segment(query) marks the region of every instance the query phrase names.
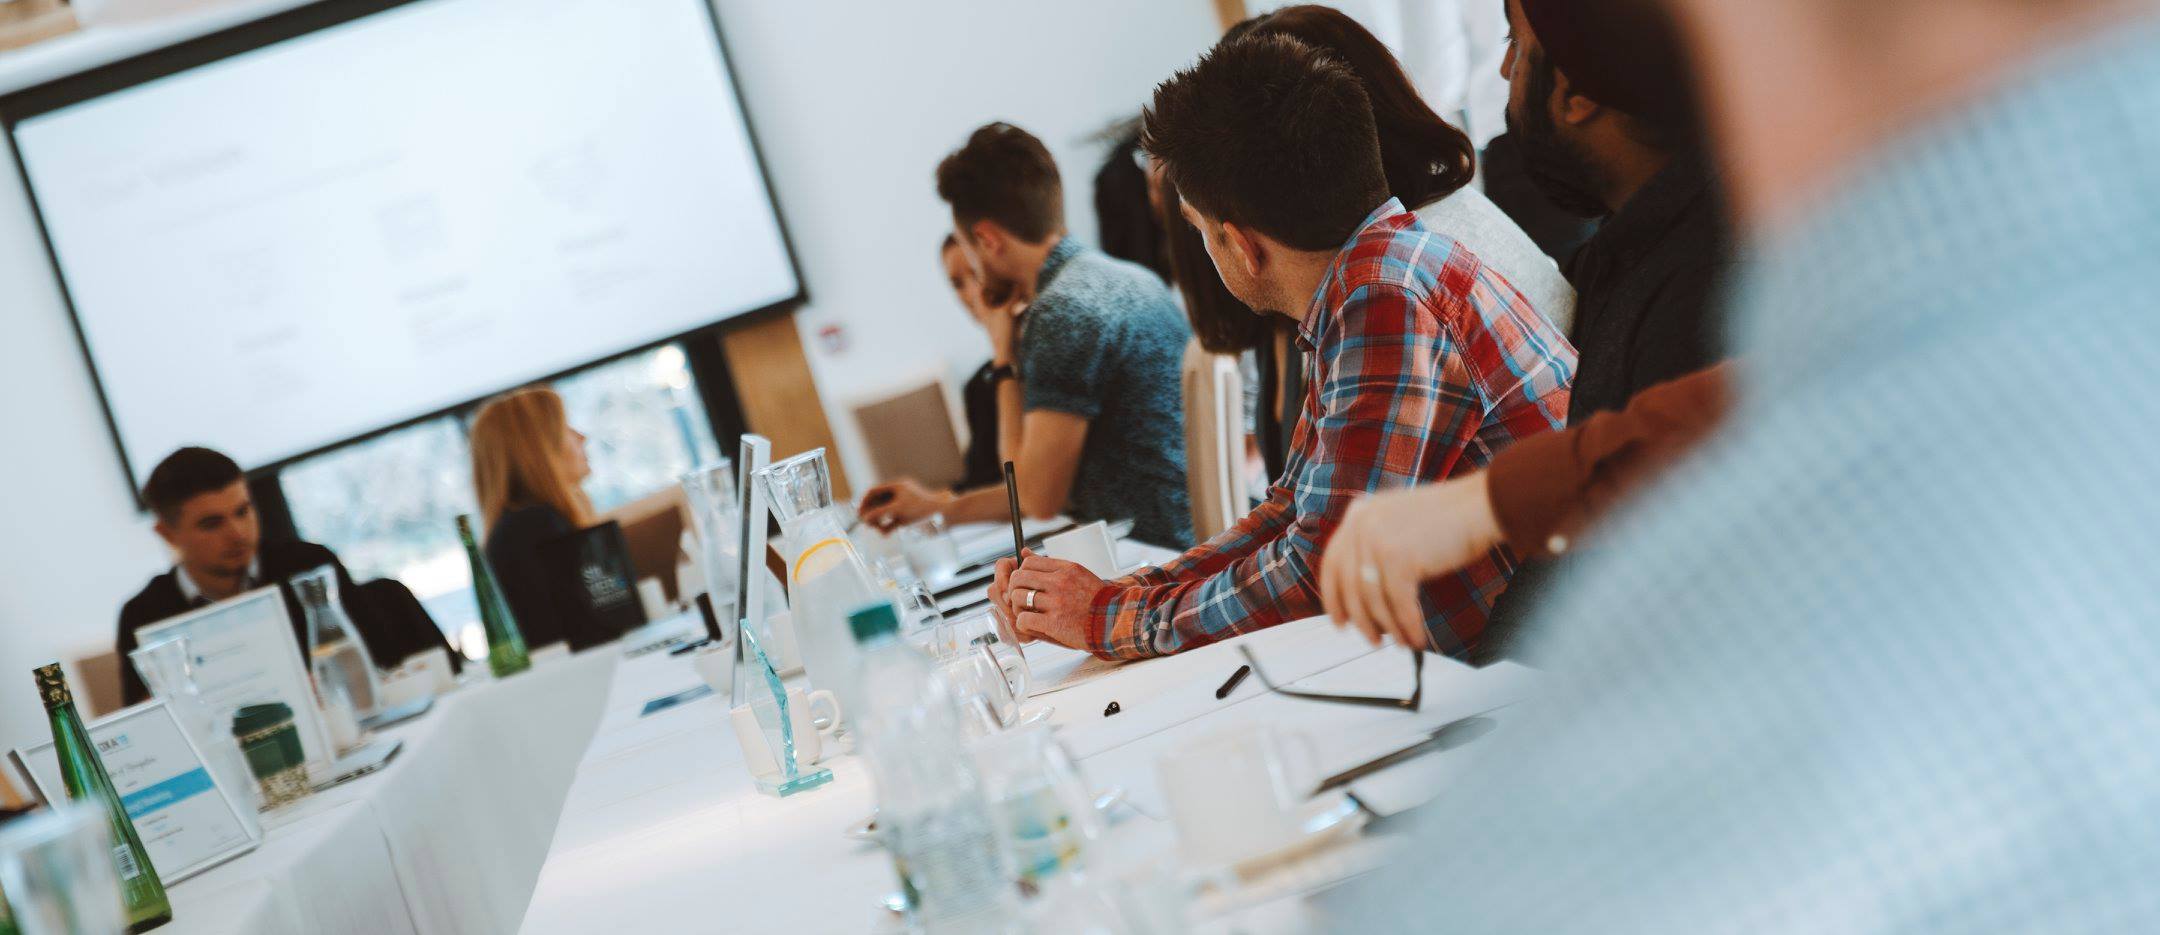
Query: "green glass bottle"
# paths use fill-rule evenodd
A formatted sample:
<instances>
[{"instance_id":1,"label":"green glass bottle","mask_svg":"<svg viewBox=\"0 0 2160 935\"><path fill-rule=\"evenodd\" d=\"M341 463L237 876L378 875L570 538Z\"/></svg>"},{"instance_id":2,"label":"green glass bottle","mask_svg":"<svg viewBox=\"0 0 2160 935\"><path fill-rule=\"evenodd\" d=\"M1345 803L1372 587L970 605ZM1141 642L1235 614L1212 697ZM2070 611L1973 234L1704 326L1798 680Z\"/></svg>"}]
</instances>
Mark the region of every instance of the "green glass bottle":
<instances>
[{"instance_id":1,"label":"green glass bottle","mask_svg":"<svg viewBox=\"0 0 2160 935\"><path fill-rule=\"evenodd\" d=\"M108 816L117 874L122 888L130 933L144 932L169 922L173 916L165 890L115 789L74 704L60 666L56 662L34 670L38 689L49 715L59 767L70 800L94 802L103 808Z\"/></svg>"},{"instance_id":2,"label":"green glass bottle","mask_svg":"<svg viewBox=\"0 0 2160 935\"><path fill-rule=\"evenodd\" d=\"M528 651L520 631L509 609L493 572L477 542L470 515L460 515L457 519L458 531L470 563L473 585L489 650L489 667L494 676L501 678L531 668Z\"/></svg>"}]
</instances>

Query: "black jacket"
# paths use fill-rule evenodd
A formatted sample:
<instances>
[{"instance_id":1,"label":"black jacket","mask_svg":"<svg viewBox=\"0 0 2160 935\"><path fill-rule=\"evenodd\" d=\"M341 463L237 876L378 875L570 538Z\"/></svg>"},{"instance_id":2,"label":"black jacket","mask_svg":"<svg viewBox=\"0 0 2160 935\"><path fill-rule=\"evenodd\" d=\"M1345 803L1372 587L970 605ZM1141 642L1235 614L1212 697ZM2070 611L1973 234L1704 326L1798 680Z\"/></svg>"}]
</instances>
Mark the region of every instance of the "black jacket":
<instances>
[{"instance_id":1,"label":"black jacket","mask_svg":"<svg viewBox=\"0 0 2160 935\"><path fill-rule=\"evenodd\" d=\"M577 530L567 518L551 507L536 505L507 510L488 532L485 548L487 558L526 645L533 649L565 640L567 625L566 616L557 606L557 598L541 553L541 546Z\"/></svg>"},{"instance_id":2,"label":"black jacket","mask_svg":"<svg viewBox=\"0 0 2160 935\"><path fill-rule=\"evenodd\" d=\"M293 576L327 565L335 567L341 603L378 666L393 667L413 653L430 648L448 648L448 642L402 585L393 588L404 595L402 601L384 596L383 582L372 582L367 589L357 585L333 553L323 546L301 541L265 542L259 547L258 558L262 581L280 586L298 645L304 654L307 641L304 616L287 580ZM206 599L190 604L179 589L176 571L169 571L154 578L121 608L115 647L120 656L123 703L132 705L148 699L150 693L126 656L138 645L136 633L142 628L208 605Z\"/></svg>"},{"instance_id":3,"label":"black jacket","mask_svg":"<svg viewBox=\"0 0 2160 935\"><path fill-rule=\"evenodd\" d=\"M1622 409L1640 390L1711 366L1724 356L1724 317L1718 300L1734 261L1729 225L1716 181L1703 155L1677 156L1596 233L1566 265L1566 276L1579 292L1572 338L1580 358L1571 394L1568 424L1577 424L1597 413ZM1511 653L1522 637L1524 625L1567 562L1564 558L1520 566L1496 604L1476 663Z\"/></svg>"}]
</instances>

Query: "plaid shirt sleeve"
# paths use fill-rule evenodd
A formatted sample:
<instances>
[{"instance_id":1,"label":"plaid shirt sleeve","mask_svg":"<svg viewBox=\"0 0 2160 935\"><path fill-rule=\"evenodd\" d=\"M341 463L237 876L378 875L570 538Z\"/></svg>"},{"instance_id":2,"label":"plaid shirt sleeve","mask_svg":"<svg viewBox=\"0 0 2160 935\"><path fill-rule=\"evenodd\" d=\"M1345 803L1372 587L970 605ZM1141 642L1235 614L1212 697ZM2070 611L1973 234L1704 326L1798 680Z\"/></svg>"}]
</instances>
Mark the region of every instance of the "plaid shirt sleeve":
<instances>
[{"instance_id":1,"label":"plaid shirt sleeve","mask_svg":"<svg viewBox=\"0 0 2160 935\"><path fill-rule=\"evenodd\" d=\"M1095 597L1090 631L1091 651L1108 658L1142 658L1172 654L1321 612L1316 573L1321 552L1354 498L1375 490L1404 487L1449 475L1483 427L1486 406L1465 350L1433 315L1423 314L1407 291L1376 282L1349 293L1322 343L1337 350L1315 366L1315 380L1283 480L1270 492L1269 500L1229 531L1162 567L1113 582ZM1498 567L1471 570L1488 580L1439 579L1424 589L1429 616L1474 614L1481 629L1485 610L1506 580Z\"/></svg>"}]
</instances>

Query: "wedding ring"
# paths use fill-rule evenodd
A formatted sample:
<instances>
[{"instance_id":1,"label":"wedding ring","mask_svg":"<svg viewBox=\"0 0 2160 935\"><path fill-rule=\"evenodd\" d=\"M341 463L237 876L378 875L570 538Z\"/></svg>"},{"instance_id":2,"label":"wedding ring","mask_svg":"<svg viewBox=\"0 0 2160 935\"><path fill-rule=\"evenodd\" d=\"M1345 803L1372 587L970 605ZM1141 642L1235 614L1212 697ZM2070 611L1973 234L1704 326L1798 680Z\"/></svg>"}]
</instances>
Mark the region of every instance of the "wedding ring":
<instances>
[{"instance_id":1,"label":"wedding ring","mask_svg":"<svg viewBox=\"0 0 2160 935\"><path fill-rule=\"evenodd\" d=\"M1360 572L1361 579L1365 584L1378 587L1381 583L1380 571L1375 565L1368 564L1361 567Z\"/></svg>"},{"instance_id":2,"label":"wedding ring","mask_svg":"<svg viewBox=\"0 0 2160 935\"><path fill-rule=\"evenodd\" d=\"M1031 611L1036 609L1036 595L1040 592L1030 588L1026 602L1025 608Z\"/></svg>"}]
</instances>

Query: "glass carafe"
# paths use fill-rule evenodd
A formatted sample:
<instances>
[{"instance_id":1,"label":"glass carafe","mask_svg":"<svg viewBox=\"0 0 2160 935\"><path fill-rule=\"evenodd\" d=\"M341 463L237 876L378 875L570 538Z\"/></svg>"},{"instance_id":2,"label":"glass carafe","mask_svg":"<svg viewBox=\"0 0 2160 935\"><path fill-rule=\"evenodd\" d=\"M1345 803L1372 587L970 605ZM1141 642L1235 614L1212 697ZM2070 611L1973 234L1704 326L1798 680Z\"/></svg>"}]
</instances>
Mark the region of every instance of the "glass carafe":
<instances>
[{"instance_id":1,"label":"glass carafe","mask_svg":"<svg viewBox=\"0 0 2160 935\"><path fill-rule=\"evenodd\" d=\"M332 703L329 699L341 693L350 700L356 721L371 715L376 710L377 674L371 656L341 604L335 571L327 566L294 577L291 582L305 617L311 670L326 704Z\"/></svg>"},{"instance_id":2,"label":"glass carafe","mask_svg":"<svg viewBox=\"0 0 2160 935\"><path fill-rule=\"evenodd\" d=\"M699 546L698 556L710 601L725 633L740 616L737 606L740 553L740 507L735 487L735 467L729 459L723 457L702 465L683 475L681 482Z\"/></svg>"},{"instance_id":3,"label":"glass carafe","mask_svg":"<svg viewBox=\"0 0 2160 935\"><path fill-rule=\"evenodd\" d=\"M851 725L858 707L855 682L861 654L847 622L850 614L875 601L887 599L846 534L846 507L835 503L824 449L817 449L771 465L758 473L774 516L782 530L782 553L787 556L791 615L798 645L812 685L836 692Z\"/></svg>"}]
</instances>

